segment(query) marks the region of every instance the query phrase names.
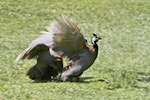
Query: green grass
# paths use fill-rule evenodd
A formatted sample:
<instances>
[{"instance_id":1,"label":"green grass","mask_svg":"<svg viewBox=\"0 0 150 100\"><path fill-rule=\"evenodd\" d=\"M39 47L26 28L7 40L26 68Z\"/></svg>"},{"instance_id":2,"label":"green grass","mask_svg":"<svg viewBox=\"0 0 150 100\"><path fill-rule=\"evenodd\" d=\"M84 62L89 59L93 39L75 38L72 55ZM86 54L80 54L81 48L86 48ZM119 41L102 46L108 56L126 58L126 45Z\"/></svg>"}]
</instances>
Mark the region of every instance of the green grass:
<instances>
[{"instance_id":1,"label":"green grass","mask_svg":"<svg viewBox=\"0 0 150 100\"><path fill-rule=\"evenodd\" d=\"M0 3L0 72L0 100L119 100L149 100L150 98L150 29L150 1L146 0L78 0L1 0ZM102 37L102 40L98 43L99 47L99 54L97 59L90 69L89 69L83 73L82 78L90 77L82 83L74 83L68 82L62 83L52 82L40 83L36 83L31 80L25 75L27 70L35 64L35 60L25 60L16 65L14 62L19 53L27 47L30 42L40 35L40 31L43 31L48 24L60 16L62 14L74 19L85 33L85 35L90 42L91 33L95 33Z\"/></svg>"}]
</instances>

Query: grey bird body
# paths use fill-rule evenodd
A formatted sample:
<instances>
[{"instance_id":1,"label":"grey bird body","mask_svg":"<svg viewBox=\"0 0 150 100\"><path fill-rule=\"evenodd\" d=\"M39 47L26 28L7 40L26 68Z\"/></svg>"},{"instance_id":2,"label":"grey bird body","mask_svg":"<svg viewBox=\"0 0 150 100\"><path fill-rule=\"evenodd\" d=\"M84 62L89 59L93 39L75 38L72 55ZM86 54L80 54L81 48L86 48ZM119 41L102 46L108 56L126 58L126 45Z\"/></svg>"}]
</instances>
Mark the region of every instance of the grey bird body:
<instances>
[{"instance_id":1,"label":"grey bird body","mask_svg":"<svg viewBox=\"0 0 150 100\"><path fill-rule=\"evenodd\" d=\"M95 46L96 44L96 48L95 48L92 46L87 46L86 50L79 53L75 55L70 59L67 67L69 67L67 70L62 73L60 77L60 81L73 81L74 77L78 77L76 78L78 79L79 76L93 64L97 56L98 52L98 47L96 43ZM79 80L75 80L77 81Z\"/></svg>"}]
</instances>

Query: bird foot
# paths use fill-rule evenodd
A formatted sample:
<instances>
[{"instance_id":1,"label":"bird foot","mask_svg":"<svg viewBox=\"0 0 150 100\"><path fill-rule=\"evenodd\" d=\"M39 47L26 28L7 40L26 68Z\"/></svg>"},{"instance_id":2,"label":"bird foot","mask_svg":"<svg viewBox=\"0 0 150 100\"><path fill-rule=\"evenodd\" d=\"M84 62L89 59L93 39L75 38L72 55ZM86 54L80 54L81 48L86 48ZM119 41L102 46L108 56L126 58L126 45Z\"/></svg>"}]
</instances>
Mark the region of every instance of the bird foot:
<instances>
[{"instance_id":1,"label":"bird foot","mask_svg":"<svg viewBox=\"0 0 150 100\"><path fill-rule=\"evenodd\" d=\"M61 56L57 56L59 57L56 57L57 62L58 61L62 61L62 57Z\"/></svg>"}]
</instances>

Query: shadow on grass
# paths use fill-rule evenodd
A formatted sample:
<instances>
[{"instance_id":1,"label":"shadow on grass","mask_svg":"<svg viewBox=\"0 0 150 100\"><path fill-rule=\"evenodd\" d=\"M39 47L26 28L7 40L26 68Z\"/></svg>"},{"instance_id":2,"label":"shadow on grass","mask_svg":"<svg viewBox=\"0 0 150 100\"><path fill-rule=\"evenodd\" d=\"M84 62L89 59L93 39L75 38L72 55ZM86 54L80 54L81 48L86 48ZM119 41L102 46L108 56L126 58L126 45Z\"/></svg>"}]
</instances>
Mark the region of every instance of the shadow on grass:
<instances>
[{"instance_id":1,"label":"shadow on grass","mask_svg":"<svg viewBox=\"0 0 150 100\"><path fill-rule=\"evenodd\" d=\"M103 79L99 79L95 80L94 78L96 77L80 77L80 79L79 83L86 83L99 82L108 82ZM94 79L94 80L93 81L93 79Z\"/></svg>"},{"instance_id":2,"label":"shadow on grass","mask_svg":"<svg viewBox=\"0 0 150 100\"><path fill-rule=\"evenodd\" d=\"M93 77L80 77L80 80L78 81L68 81L66 82L75 83L86 83L99 82L106 82L107 84L107 81L103 79L93 80L91 80L95 78ZM52 82L61 83L63 82L59 82L58 79L53 79L55 80L35 80L31 83L43 83Z\"/></svg>"},{"instance_id":3,"label":"shadow on grass","mask_svg":"<svg viewBox=\"0 0 150 100\"><path fill-rule=\"evenodd\" d=\"M143 82L150 82L150 73L138 72L139 76L137 80Z\"/></svg>"}]
</instances>

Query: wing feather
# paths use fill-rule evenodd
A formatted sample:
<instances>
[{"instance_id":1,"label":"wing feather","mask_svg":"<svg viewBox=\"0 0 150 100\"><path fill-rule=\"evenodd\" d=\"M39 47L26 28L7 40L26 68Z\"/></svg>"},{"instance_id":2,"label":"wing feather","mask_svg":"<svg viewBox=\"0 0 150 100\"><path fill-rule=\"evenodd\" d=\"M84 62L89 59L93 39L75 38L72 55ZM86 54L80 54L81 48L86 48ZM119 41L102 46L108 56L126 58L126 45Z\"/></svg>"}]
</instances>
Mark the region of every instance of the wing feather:
<instances>
[{"instance_id":1,"label":"wing feather","mask_svg":"<svg viewBox=\"0 0 150 100\"><path fill-rule=\"evenodd\" d=\"M53 39L50 45L49 44L50 49L50 53L55 56L66 56L70 58L72 55L81 51L86 48L87 48L86 45L86 40L83 35L83 33L81 33L79 28L78 27L73 21L74 20L68 19L66 18L62 16L63 17L61 17L56 21L51 24L50 25L48 28L49 33L52 34L53 34Z\"/></svg>"},{"instance_id":2,"label":"wing feather","mask_svg":"<svg viewBox=\"0 0 150 100\"><path fill-rule=\"evenodd\" d=\"M50 41L48 38L43 35L44 36L41 36L33 41L31 43L28 47L29 48L27 48L21 53L19 55L16 59L16 62L19 62L20 60L24 60L25 58L30 59L38 57L40 52L44 51L48 51L49 49L48 45Z\"/></svg>"},{"instance_id":3,"label":"wing feather","mask_svg":"<svg viewBox=\"0 0 150 100\"><path fill-rule=\"evenodd\" d=\"M41 36L33 41L31 43L27 49L26 49L17 57L16 62L17 62L26 58L29 59L31 59L37 57L40 52L45 50L49 50L51 55L57 57L67 56L69 58L76 53L83 51L85 49L87 49L86 43L86 39L84 37L83 33L81 33L79 28L78 27L73 21L72 19L68 19L63 16L57 19L57 20L53 22L47 27L47 31L43 31Z\"/></svg>"}]
</instances>

